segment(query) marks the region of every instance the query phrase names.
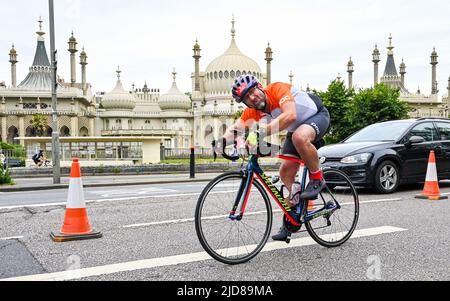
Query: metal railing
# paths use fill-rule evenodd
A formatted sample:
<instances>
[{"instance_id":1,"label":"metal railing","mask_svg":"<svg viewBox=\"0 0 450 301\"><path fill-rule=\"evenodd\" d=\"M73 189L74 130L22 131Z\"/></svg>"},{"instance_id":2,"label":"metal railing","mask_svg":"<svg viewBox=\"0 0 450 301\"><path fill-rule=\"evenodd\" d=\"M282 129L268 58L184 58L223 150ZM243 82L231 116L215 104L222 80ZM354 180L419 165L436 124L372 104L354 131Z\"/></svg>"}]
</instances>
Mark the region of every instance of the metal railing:
<instances>
[{"instance_id":1,"label":"metal railing","mask_svg":"<svg viewBox=\"0 0 450 301\"><path fill-rule=\"evenodd\" d=\"M191 154L191 149L189 148L168 148L162 147L162 152L161 152L163 155L161 159L163 160L172 159L189 159ZM195 152L196 158L212 158L213 156L212 149L210 148L195 148Z\"/></svg>"}]
</instances>

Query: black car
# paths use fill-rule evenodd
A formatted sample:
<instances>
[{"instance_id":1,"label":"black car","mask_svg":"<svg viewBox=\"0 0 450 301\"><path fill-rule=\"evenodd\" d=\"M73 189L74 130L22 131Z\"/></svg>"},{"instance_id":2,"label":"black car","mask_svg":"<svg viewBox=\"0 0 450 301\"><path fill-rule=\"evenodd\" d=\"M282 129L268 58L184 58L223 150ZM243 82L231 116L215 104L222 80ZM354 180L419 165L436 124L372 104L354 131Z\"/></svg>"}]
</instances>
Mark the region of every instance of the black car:
<instances>
[{"instance_id":1,"label":"black car","mask_svg":"<svg viewBox=\"0 0 450 301\"><path fill-rule=\"evenodd\" d=\"M419 119L399 120L374 124L367 127L354 134L339 144L325 146L319 150L319 154L323 168L337 168L347 173L356 186L363 186L374 189L377 193L393 193L400 184L425 182L428 163L431 149L435 151L437 171L439 180L450 178L450 119L442 118L421 118ZM329 185L333 185L333 179L326 179Z\"/></svg>"}]
</instances>

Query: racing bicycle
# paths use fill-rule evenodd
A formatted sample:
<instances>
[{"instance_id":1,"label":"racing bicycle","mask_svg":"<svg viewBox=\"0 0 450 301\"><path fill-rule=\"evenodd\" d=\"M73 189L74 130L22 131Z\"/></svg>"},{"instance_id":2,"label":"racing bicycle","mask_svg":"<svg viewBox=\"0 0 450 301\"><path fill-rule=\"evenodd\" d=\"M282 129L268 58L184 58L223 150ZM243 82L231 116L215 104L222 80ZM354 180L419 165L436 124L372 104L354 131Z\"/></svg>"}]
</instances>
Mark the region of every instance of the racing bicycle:
<instances>
[{"instance_id":1,"label":"racing bicycle","mask_svg":"<svg viewBox=\"0 0 450 301\"><path fill-rule=\"evenodd\" d=\"M209 255L216 260L225 264L233 265L245 263L257 256L264 248L271 234L273 218L273 211L269 195L284 213L283 222L290 233L308 232L314 241L323 246L330 248L337 247L345 243L352 235L357 225L359 214L359 200L357 192L349 177L341 171L336 169L322 169L327 184L316 200L300 200L295 209L291 209L284 197L286 186L277 187L278 177L270 178L263 171L259 163L259 159L273 153L274 145L267 144L271 152L263 154L259 146L254 154L247 155L231 156L226 153L226 146L224 142L222 156L227 159L233 161L240 159L247 160L247 165L242 164L241 170L222 174L213 180L205 187L198 200L195 213L195 222L196 232L202 246ZM301 178L299 195L305 190L309 172L305 166L303 172L298 172ZM300 159L283 156L277 157L284 160L292 160L304 166L304 162ZM290 243L291 239L290 234L285 242ZM307 230L300 231L304 224Z\"/></svg>"}]
</instances>

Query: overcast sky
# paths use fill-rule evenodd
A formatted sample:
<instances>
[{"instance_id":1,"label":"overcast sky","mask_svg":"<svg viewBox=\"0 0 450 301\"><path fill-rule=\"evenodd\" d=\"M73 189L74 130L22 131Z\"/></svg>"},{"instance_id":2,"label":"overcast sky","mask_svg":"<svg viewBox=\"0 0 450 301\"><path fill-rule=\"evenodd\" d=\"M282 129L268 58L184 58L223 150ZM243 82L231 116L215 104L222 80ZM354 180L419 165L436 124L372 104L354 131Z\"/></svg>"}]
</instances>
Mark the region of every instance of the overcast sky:
<instances>
[{"instance_id":1,"label":"overcast sky","mask_svg":"<svg viewBox=\"0 0 450 301\"><path fill-rule=\"evenodd\" d=\"M150 88L159 88L163 94L169 90L172 82L172 69L176 67L178 87L184 92L191 91L190 75L194 68L192 49L197 38L202 49L201 68L203 72L211 61L225 52L231 40L231 20L233 13L236 21L236 42L241 51L256 61L265 73L264 51L269 41L273 50L273 81L289 81L290 70L294 72L294 84L305 88L308 82L312 88L324 90L339 73L347 79L346 66L350 56L355 64L354 83L359 87L370 87L373 82L372 52L376 42L381 52L380 74L384 71L389 34L392 33L397 69L403 57L407 66L406 87L414 93L419 85L423 93L429 94L431 90L431 73L430 56L434 45L439 56L438 77L440 95L445 94L450 72L450 2L442 0L346 0L342 1L326 0L303 1L295 0L279 0L275 1L259 0L163 0L55 0L57 48L59 52L59 76L70 82L70 62L67 42L73 29L80 50L84 44L88 57L88 81L92 83L94 91L110 91L115 87L117 65L121 65L123 85L129 89L134 81L139 88L147 81ZM0 80L10 85L10 67L8 54L13 42L19 55L18 78L19 83L25 78L34 56L39 15L43 17L47 50L49 51L48 0L2 0L0 12ZM80 69L77 63L77 80L81 82Z\"/></svg>"}]
</instances>

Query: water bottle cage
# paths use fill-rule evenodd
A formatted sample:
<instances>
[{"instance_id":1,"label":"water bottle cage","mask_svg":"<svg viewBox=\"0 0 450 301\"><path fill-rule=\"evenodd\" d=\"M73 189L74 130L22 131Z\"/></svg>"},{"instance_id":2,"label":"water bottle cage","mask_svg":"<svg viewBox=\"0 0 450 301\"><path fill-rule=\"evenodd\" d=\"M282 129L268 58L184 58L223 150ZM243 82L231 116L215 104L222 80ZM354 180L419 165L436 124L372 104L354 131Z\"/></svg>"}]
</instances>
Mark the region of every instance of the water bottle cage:
<instances>
[{"instance_id":1,"label":"water bottle cage","mask_svg":"<svg viewBox=\"0 0 450 301\"><path fill-rule=\"evenodd\" d=\"M301 187L301 183L295 182L292 186L292 190L289 197L290 198L292 203L296 205L297 205L300 203Z\"/></svg>"}]
</instances>

